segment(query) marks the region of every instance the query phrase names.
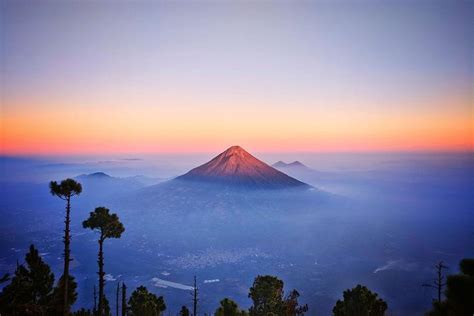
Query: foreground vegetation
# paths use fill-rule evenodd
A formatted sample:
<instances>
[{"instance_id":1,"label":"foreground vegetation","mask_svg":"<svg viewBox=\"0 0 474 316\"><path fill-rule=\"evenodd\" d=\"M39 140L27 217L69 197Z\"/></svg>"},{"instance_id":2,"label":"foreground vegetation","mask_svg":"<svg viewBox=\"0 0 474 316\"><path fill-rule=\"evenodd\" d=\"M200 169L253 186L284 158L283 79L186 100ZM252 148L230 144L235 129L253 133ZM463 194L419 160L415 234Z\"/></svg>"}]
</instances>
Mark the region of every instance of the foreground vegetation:
<instances>
[{"instance_id":1,"label":"foreground vegetation","mask_svg":"<svg viewBox=\"0 0 474 316\"><path fill-rule=\"evenodd\" d=\"M83 308L71 313L71 307L77 300L77 284L73 276L69 275L69 264L72 260L70 254L70 226L71 197L78 195L82 192L82 185L71 179L66 179L60 183L50 182L50 193L66 201L65 227L63 240L64 246L64 266L63 273L55 286L55 277L48 264L44 262L35 246L31 245L23 263L18 264L12 276L7 274L0 278L0 283L6 283L0 294L0 315L43 315L110 316L114 314L118 316L157 316L162 315L167 309L164 298L148 291L145 286L139 286L128 297L125 283L117 284L115 300L115 311L111 310L109 302L105 295L104 246L105 239L120 238L125 229L118 216L105 207L97 207L83 223L84 229L90 229L98 233L98 297L94 286L94 300L92 309ZM314 316L317 312L308 312L308 305L301 305L298 301L300 294L294 288L285 295L283 281L274 276L256 276L248 295L253 303L248 310L242 309L231 298L223 298L213 314L217 316L299 316L308 313ZM460 264L460 274L450 275L444 283L440 267L437 279L434 284L438 291L438 299L433 302L433 309L426 314L430 316L474 316L474 259L463 259ZM352 289L344 291L342 300L337 301L333 309L333 316L384 316L388 308L387 303L363 285L358 285ZM183 316L198 315L198 291L195 280L191 312L187 305L183 305L177 315ZM445 298L442 300L442 291L445 287ZM437 266L442 267L441 263Z\"/></svg>"}]
</instances>

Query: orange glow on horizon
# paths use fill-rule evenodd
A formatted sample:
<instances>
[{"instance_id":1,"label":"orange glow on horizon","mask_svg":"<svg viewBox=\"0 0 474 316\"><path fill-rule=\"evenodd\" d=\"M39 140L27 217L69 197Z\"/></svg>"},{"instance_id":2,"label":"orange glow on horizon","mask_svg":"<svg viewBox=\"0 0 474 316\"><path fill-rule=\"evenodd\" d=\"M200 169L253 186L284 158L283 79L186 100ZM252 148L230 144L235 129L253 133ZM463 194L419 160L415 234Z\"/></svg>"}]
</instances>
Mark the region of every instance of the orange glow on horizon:
<instances>
[{"instance_id":1,"label":"orange glow on horizon","mask_svg":"<svg viewBox=\"0 0 474 316\"><path fill-rule=\"evenodd\" d=\"M1 122L1 155L93 154L130 153L214 152L235 144L260 152L311 151L389 151L436 150L457 151L474 150L473 118L469 106L457 100L450 102L456 106L444 107L439 111L424 111L406 110L402 112L393 107L391 111L349 111L341 107L306 109L302 111L277 108L270 115L254 104L246 107L231 105L224 108L213 105L187 106L169 106L164 108L115 106L116 107L66 107L55 104L23 107L24 111L3 111ZM226 109L236 109L231 112Z\"/></svg>"}]
</instances>

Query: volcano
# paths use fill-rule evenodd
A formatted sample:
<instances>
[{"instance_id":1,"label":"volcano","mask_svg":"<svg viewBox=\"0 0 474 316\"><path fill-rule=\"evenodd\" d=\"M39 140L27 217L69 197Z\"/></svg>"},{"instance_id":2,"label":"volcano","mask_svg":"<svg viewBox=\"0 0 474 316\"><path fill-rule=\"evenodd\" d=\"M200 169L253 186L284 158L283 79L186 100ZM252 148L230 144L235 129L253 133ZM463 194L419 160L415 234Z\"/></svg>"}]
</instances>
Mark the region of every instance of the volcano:
<instances>
[{"instance_id":1,"label":"volcano","mask_svg":"<svg viewBox=\"0 0 474 316\"><path fill-rule=\"evenodd\" d=\"M303 188L309 188L310 186L296 179L291 177L256 158L239 146L232 146L208 162L175 179L178 180L217 183L226 185L251 188L266 189Z\"/></svg>"}]
</instances>

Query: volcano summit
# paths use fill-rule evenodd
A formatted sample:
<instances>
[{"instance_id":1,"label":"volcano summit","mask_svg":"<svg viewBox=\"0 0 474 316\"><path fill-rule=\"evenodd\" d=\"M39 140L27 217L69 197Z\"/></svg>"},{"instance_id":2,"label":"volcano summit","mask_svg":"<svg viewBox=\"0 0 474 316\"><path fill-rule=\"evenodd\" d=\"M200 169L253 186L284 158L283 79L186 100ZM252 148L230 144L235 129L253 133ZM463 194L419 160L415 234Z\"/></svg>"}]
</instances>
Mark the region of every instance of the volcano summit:
<instances>
[{"instance_id":1,"label":"volcano summit","mask_svg":"<svg viewBox=\"0 0 474 316\"><path fill-rule=\"evenodd\" d=\"M300 187L302 188L310 186L279 171L256 158L239 146L232 146L208 162L200 166L177 178L179 180L203 182L210 182L240 187L256 188L261 189L279 189Z\"/></svg>"}]
</instances>

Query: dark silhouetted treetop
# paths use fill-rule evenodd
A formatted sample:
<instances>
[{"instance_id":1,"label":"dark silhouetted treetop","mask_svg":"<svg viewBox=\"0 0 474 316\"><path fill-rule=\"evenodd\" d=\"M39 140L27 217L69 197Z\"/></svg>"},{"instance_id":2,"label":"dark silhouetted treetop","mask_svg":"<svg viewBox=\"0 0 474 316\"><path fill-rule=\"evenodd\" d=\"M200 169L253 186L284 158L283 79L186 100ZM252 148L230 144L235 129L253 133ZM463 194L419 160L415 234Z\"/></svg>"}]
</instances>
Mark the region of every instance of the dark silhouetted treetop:
<instances>
[{"instance_id":1,"label":"dark silhouetted treetop","mask_svg":"<svg viewBox=\"0 0 474 316\"><path fill-rule=\"evenodd\" d=\"M378 294L372 292L366 287L358 284L354 289L344 291L343 295L344 299L337 301L333 309L333 316L383 316L387 308L387 303L378 297Z\"/></svg>"},{"instance_id":2,"label":"dark silhouetted treetop","mask_svg":"<svg viewBox=\"0 0 474 316\"><path fill-rule=\"evenodd\" d=\"M290 316L295 315L303 315L308 309L306 305L302 306L299 306L297 300L299 293L295 290L291 291L289 296L285 299L283 289L284 285L283 281L273 276L265 275L267 276L257 276L254 281L253 285L250 289L249 296L253 302L253 306L250 307L249 312L251 316L286 315Z\"/></svg>"},{"instance_id":3,"label":"dark silhouetted treetop","mask_svg":"<svg viewBox=\"0 0 474 316\"><path fill-rule=\"evenodd\" d=\"M69 179L62 180L59 184L55 181L51 181L49 186L51 194L65 200L73 196L78 195L82 192L82 188L81 184L72 179L68 178Z\"/></svg>"},{"instance_id":4,"label":"dark silhouetted treetop","mask_svg":"<svg viewBox=\"0 0 474 316\"><path fill-rule=\"evenodd\" d=\"M158 297L154 294L149 292L146 287L140 286L134 291L133 291L129 300L129 306L132 316L159 316L162 312L166 310L166 306L164 300L162 296Z\"/></svg>"},{"instance_id":5,"label":"dark silhouetted treetop","mask_svg":"<svg viewBox=\"0 0 474 316\"><path fill-rule=\"evenodd\" d=\"M250 289L248 297L252 299L253 305L250 309L250 315L255 316L266 315L270 313L281 313L283 306L283 290L284 282L273 276L265 275L267 276L257 276L254 281L253 285Z\"/></svg>"},{"instance_id":6,"label":"dark silhouetted treetop","mask_svg":"<svg viewBox=\"0 0 474 316\"><path fill-rule=\"evenodd\" d=\"M237 303L230 299L226 298L220 301L220 305L215 312L214 316L244 316L248 315L246 311L240 310L240 309Z\"/></svg>"},{"instance_id":7,"label":"dark silhouetted treetop","mask_svg":"<svg viewBox=\"0 0 474 316\"><path fill-rule=\"evenodd\" d=\"M181 308L180 313L179 311L179 316L190 316L190 312L188 308L187 307L183 305Z\"/></svg>"},{"instance_id":8,"label":"dark silhouetted treetop","mask_svg":"<svg viewBox=\"0 0 474 316\"><path fill-rule=\"evenodd\" d=\"M83 222L83 228L89 228L96 231L100 233L100 237L103 241L108 238L120 238L125 229L119 218L116 213L110 214L110 209L103 207L97 207L94 212L90 212L89 218Z\"/></svg>"}]
</instances>

